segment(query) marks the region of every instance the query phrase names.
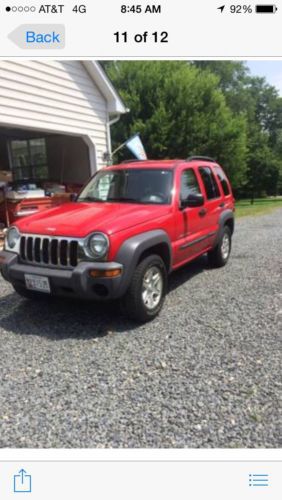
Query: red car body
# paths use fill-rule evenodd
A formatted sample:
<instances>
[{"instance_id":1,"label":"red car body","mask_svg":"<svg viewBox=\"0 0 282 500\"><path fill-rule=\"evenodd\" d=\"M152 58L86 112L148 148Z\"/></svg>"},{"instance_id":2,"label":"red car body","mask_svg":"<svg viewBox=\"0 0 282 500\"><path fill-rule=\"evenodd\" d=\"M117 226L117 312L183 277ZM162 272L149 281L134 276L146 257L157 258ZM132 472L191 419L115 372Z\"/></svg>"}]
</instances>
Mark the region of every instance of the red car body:
<instances>
[{"instance_id":1,"label":"red car body","mask_svg":"<svg viewBox=\"0 0 282 500\"><path fill-rule=\"evenodd\" d=\"M180 181L182 173L187 167L187 162L181 161L150 161L142 162L142 169L163 168L170 168L174 170L174 182L172 200L171 205L143 205L131 203L113 203L109 202L102 205L98 203L68 203L24 219L15 224L22 233L72 237L80 238L85 237L94 230L103 232L111 238L109 260L114 260L117 253L124 240L141 233L157 229L163 229L169 237L172 247L172 266L174 270L212 247L214 236L204 239L192 247L187 246L187 250L178 250L184 245L218 230L219 214L227 209L234 210L234 199L229 181L228 182L230 193L226 197L217 176L215 176L220 193L219 197L213 200L208 200L203 183L198 171L199 166L211 166L210 161L199 161L195 160L189 163L189 168L194 170L205 200L206 215L202 216L198 207L179 210ZM128 168L128 163L112 167L107 167L106 171ZM140 162L130 164L130 169L135 168L140 169Z\"/></svg>"},{"instance_id":2,"label":"red car body","mask_svg":"<svg viewBox=\"0 0 282 500\"><path fill-rule=\"evenodd\" d=\"M127 163L102 169L106 172L135 169L150 170L159 169L172 172L172 186L170 202L163 204L107 201L103 203L87 202L71 202L21 220L14 225L21 235L36 236L52 238L83 240L93 233L101 233L107 237L109 244L107 255L103 262L104 267L107 263L116 263L122 266L124 275L128 273L125 285L116 286L118 279L122 281L122 277L112 279L115 283L114 287L109 286L109 278L102 277L94 282L107 287L106 292L99 297L98 288L87 286L87 298L117 298L125 294L134 272L131 262L136 266L140 260L140 255L147 255L151 248L158 252L164 261L168 272L176 269L204 253L214 250L224 227L227 226L231 236L234 229L234 199L229 181L220 166L210 159L196 157L189 160L157 161L147 161ZM60 276L66 278L63 273L70 272L67 265L52 265L45 262L44 267L29 258L22 259L20 251L11 260L11 250L7 246L2 255L2 275L12 283L16 280L24 282L24 274L31 273L47 275L51 281L51 288L62 295L67 286L62 286L59 292L52 273L57 267ZM191 177L202 199L200 205L187 207L181 198L183 178ZM122 249L129 241L133 243L125 258ZM214 196L208 196L209 182L213 184ZM95 262L87 260L88 269L95 269ZM141 249L136 259L132 253L137 247ZM74 294L81 296L85 294L74 288ZM70 290L74 280L70 277ZM152 234L156 238L151 241ZM98 267L102 265L99 261Z\"/></svg>"}]
</instances>

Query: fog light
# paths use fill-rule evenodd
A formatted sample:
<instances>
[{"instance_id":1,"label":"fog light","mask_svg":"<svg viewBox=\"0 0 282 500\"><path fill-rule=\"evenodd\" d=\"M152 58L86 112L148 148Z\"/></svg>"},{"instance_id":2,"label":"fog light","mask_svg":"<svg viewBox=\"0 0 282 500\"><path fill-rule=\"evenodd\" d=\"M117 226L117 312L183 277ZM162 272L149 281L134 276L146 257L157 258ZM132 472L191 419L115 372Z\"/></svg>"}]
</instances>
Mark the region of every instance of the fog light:
<instances>
[{"instance_id":1,"label":"fog light","mask_svg":"<svg viewBox=\"0 0 282 500\"><path fill-rule=\"evenodd\" d=\"M118 268L119 269L103 270L98 269L92 270L90 272L90 276L94 278L111 278L120 276L122 273L122 269Z\"/></svg>"}]
</instances>

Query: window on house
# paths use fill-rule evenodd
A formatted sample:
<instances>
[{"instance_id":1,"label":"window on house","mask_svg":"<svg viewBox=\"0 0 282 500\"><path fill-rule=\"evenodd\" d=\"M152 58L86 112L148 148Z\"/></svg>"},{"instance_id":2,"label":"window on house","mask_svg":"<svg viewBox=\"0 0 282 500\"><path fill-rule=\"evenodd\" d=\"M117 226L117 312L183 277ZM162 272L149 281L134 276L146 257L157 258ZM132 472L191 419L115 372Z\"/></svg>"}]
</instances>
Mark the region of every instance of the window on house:
<instances>
[{"instance_id":1,"label":"window on house","mask_svg":"<svg viewBox=\"0 0 282 500\"><path fill-rule=\"evenodd\" d=\"M205 189L207 197L208 200L220 197L220 193L219 188L211 170L209 167L200 167L199 170Z\"/></svg>"},{"instance_id":2,"label":"window on house","mask_svg":"<svg viewBox=\"0 0 282 500\"><path fill-rule=\"evenodd\" d=\"M12 162L11 168L13 173L13 178L17 181L44 179L48 178L48 170L46 146L46 142L44 138L35 138L37 139L15 140L10 141L11 162Z\"/></svg>"},{"instance_id":3,"label":"window on house","mask_svg":"<svg viewBox=\"0 0 282 500\"><path fill-rule=\"evenodd\" d=\"M201 193L199 185L194 171L191 168L186 170L182 173L181 180L181 200L183 200L187 199L188 195L191 194L199 194Z\"/></svg>"}]
</instances>

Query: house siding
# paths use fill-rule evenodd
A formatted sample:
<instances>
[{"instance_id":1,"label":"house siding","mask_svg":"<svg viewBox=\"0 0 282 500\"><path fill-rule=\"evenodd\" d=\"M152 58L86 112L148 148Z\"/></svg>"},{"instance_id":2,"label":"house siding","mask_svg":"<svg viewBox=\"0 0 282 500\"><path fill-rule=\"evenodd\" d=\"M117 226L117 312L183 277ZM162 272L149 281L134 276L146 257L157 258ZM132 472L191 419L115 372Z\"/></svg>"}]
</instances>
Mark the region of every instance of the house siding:
<instances>
[{"instance_id":1,"label":"house siding","mask_svg":"<svg viewBox=\"0 0 282 500\"><path fill-rule=\"evenodd\" d=\"M108 119L107 104L106 100L87 72L82 63L78 61L17 61L0 61L0 124L8 126L30 128L41 131L83 136L88 136L95 145L98 169L103 163L103 154L108 150L107 137L107 128L106 124Z\"/></svg>"}]
</instances>

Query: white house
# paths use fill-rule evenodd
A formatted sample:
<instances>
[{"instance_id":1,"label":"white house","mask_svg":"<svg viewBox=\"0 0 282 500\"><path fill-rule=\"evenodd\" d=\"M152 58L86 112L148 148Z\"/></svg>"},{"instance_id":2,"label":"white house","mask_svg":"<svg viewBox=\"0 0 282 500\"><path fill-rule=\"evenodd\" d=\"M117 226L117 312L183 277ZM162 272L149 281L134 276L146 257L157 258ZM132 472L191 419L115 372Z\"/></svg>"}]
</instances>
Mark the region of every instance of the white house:
<instances>
[{"instance_id":1,"label":"white house","mask_svg":"<svg viewBox=\"0 0 282 500\"><path fill-rule=\"evenodd\" d=\"M0 170L11 170L15 180L31 178L49 178L54 181L63 182L83 182L105 163L105 159L111 151L110 128L127 109L110 81L99 64L92 61L16 60L0 61Z\"/></svg>"}]
</instances>

